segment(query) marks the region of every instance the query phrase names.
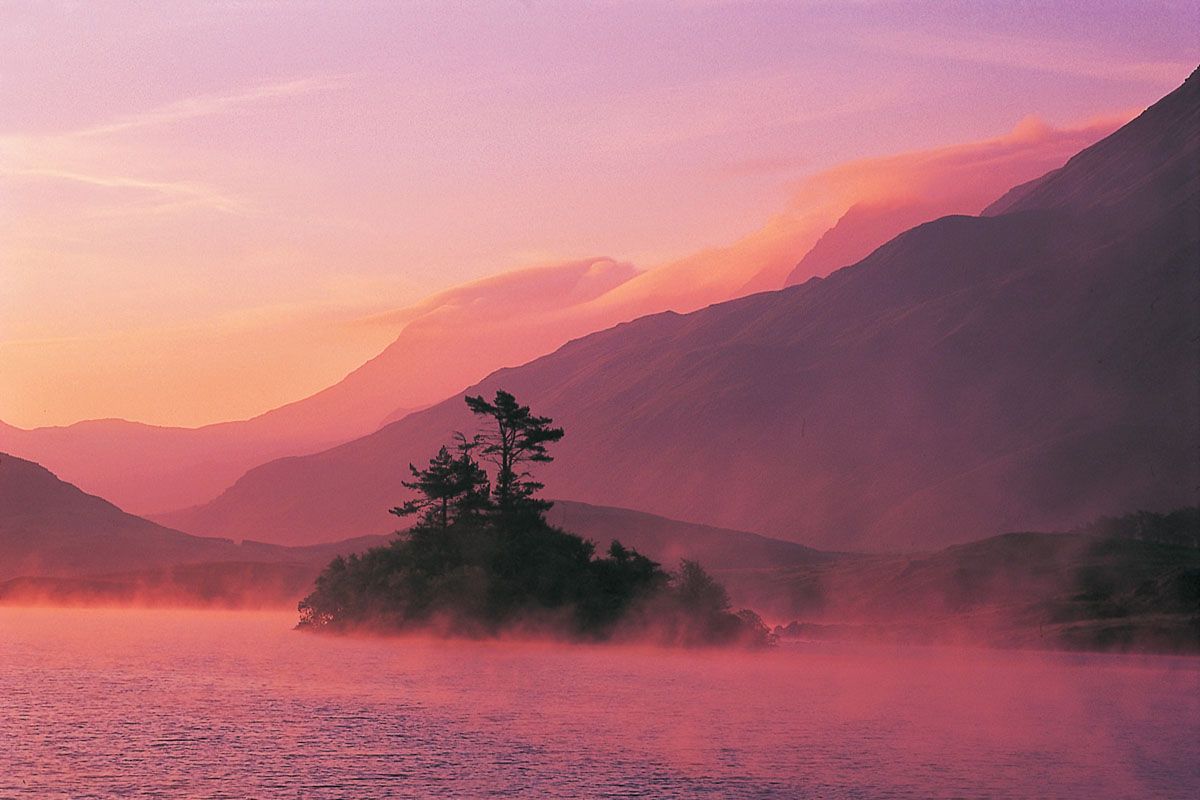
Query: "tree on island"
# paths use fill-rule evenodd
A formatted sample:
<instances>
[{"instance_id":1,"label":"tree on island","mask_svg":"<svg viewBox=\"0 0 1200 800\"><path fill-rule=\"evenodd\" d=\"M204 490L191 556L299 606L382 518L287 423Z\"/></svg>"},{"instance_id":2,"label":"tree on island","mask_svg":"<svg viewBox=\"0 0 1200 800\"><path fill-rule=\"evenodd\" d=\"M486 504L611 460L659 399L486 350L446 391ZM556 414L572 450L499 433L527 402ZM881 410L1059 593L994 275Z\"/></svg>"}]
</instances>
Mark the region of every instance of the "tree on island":
<instances>
[{"instance_id":1,"label":"tree on island","mask_svg":"<svg viewBox=\"0 0 1200 800\"><path fill-rule=\"evenodd\" d=\"M458 439L458 457L452 456L447 447L443 445L426 470L419 470L410 463L409 468L415 480L402 482L403 486L418 492L420 497L406 501L402 506L390 509L389 513L405 516L421 512L420 525L446 529L459 518L482 513L488 508L489 485L486 473L470 456L470 449L475 445L460 435Z\"/></svg>"},{"instance_id":2,"label":"tree on island","mask_svg":"<svg viewBox=\"0 0 1200 800\"><path fill-rule=\"evenodd\" d=\"M728 593L695 562L683 561L680 574L671 576L652 560L614 540L605 556L597 557L594 543L549 524L544 515L551 503L535 496L543 485L534 479L527 466L553 460L546 447L565 435L549 418L534 415L508 392L498 391L493 402L467 396L468 408L487 419L487 429L470 439L457 433L454 451L444 445L423 470L409 464L413 480L400 482L417 496L389 510L400 516L418 515L416 523L388 545L332 561L316 581L314 591L299 604L301 628L336 630L359 628L390 630L436 629L464 635L490 635L515 626L589 639L654 637L677 644L766 643L769 632L753 612L730 613ZM496 469L495 488L474 455L476 451Z\"/></svg>"},{"instance_id":3,"label":"tree on island","mask_svg":"<svg viewBox=\"0 0 1200 800\"><path fill-rule=\"evenodd\" d=\"M488 403L482 396L466 397L465 402L474 414L491 417L496 427L476 437L476 442L482 444L481 454L497 467L495 498L498 512L504 516L523 510L547 511L552 503L532 497L543 488L543 484L532 480L529 471L519 471L525 463L545 463L554 460L547 452L546 445L560 440L564 435L562 428L551 428L552 419L533 415L529 407L519 405L512 394L498 389L493 403Z\"/></svg>"}]
</instances>

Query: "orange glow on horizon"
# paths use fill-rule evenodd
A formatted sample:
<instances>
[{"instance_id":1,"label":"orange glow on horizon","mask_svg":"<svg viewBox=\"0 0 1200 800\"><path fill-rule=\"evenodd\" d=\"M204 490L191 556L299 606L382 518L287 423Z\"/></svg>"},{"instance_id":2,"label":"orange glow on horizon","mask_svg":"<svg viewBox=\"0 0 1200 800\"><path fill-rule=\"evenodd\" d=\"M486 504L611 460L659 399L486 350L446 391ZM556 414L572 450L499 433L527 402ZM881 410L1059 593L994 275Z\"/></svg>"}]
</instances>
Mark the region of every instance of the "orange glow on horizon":
<instances>
[{"instance_id":1,"label":"orange glow on horizon","mask_svg":"<svg viewBox=\"0 0 1200 800\"><path fill-rule=\"evenodd\" d=\"M218 325L139 327L98 335L11 341L0 345L11 380L7 386L42 399L40 415L60 424L83 418L125 417L160 424L191 426L248 417L316 391L343 378L346 363L363 360L396 338L411 350L411 380L396 394L395 407L415 407L436 401L502 366L519 364L555 349L567 340L642 315L667 310L684 313L754 291L780 288L801 257L854 204L886 206L912 205L922 221L950 213L976 213L1012 186L1051 170L1133 114L1060 130L1025 120L1006 137L851 162L798 182L787 208L729 246L709 249L644 270L606 257L520 269L450 288L407 307L361 316L319 304L269 307L224 314ZM69 393L59 392L63 375L89 375L88 383ZM4 421L17 424L39 418L27 410ZM0 396L7 406L21 408L20 398ZM883 241L863 242L868 252ZM345 287L347 294L372 287Z\"/></svg>"},{"instance_id":2,"label":"orange glow on horizon","mask_svg":"<svg viewBox=\"0 0 1200 800\"><path fill-rule=\"evenodd\" d=\"M1192 70L1193 49L1177 9L1144 10L1135 33L1120 10L1054 5L1017 16L993 8L929 9L918 22L888 4L862 6L649 4L636 15L616 5L503 4L467 10L437 4L384 6L349 1L336 19L297 14L285 4L182 2L170 7L36 4L12 13L0 102L0 385L0 421L28 428L110 416L185 427L251 416L330 386L381 350L413 322L475 323L463 307L433 310L447 298L516 270L596 258L631 266L622 279L580 280L546 308L548 333L533 332L534 302L511 311L532 329L519 345L482 357L423 389L417 373L408 398L427 402L463 376L531 357L598 326L668 308L680 311L780 285L813 244L854 203L920 202L932 213L978 210L1004 181L1029 178L1101 128L1076 122L1148 105ZM507 300L474 298L499 325Z\"/></svg>"}]
</instances>

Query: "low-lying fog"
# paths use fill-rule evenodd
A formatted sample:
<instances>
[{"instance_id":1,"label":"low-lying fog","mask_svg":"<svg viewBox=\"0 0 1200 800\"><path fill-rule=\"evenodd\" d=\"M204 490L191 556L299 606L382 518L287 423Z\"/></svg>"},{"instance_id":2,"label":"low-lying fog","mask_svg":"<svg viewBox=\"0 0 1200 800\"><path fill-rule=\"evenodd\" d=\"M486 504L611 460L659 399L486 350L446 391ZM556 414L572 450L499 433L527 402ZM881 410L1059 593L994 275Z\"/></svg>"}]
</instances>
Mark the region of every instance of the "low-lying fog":
<instances>
[{"instance_id":1,"label":"low-lying fog","mask_svg":"<svg viewBox=\"0 0 1200 800\"><path fill-rule=\"evenodd\" d=\"M771 651L731 652L507 642L318 636L293 631L295 614L216 612L0 608L0 737L0 796L243 797L247 796L362 797L456 796L725 797L802 796L1185 797L1200 783L1194 743L1200 740L1200 659L1174 657L1073 655L964 649L784 643Z\"/></svg>"}]
</instances>

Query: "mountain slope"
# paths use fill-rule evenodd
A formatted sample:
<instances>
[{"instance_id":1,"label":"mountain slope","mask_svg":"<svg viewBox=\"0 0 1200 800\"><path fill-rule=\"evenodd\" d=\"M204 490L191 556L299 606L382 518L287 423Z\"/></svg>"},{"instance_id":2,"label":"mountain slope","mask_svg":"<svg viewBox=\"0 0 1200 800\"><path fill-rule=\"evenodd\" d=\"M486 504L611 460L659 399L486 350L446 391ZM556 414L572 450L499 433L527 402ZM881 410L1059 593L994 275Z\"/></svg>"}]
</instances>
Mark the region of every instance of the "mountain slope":
<instances>
[{"instance_id":1,"label":"mountain slope","mask_svg":"<svg viewBox=\"0 0 1200 800\"><path fill-rule=\"evenodd\" d=\"M337 554L355 552L378 543L379 539L353 539L292 548L252 541L236 544L229 539L195 537L127 513L102 498L88 494L35 463L0 452L0 580L23 576L58 578L205 564L228 564L228 570L245 572L260 569L252 564L280 566L290 576L298 566L312 574Z\"/></svg>"},{"instance_id":2,"label":"mountain slope","mask_svg":"<svg viewBox=\"0 0 1200 800\"><path fill-rule=\"evenodd\" d=\"M172 530L126 513L110 503L63 482L37 464L0 453L0 579L31 574L58 576L123 568L156 566L178 562L231 559L239 551L232 541L221 539L202 539Z\"/></svg>"},{"instance_id":3,"label":"mountain slope","mask_svg":"<svg viewBox=\"0 0 1200 800\"><path fill-rule=\"evenodd\" d=\"M259 427L254 421L223 423L195 429L163 427L114 419L85 421L68 426L27 430L0 424L0 450L52 467L67 480L144 514L196 503L215 496L249 468L270 459L319 451L343 440L307 434L297 429ZM346 436L363 434L370 429L360 429Z\"/></svg>"},{"instance_id":4,"label":"mountain slope","mask_svg":"<svg viewBox=\"0 0 1200 800\"><path fill-rule=\"evenodd\" d=\"M737 603L752 607L771 620L797 620L778 632L787 637L986 644L1013 647L1200 652L1200 550L1178 544L1101 535L1080 530L1073 533L1010 533L933 552L846 558L791 568L717 571Z\"/></svg>"},{"instance_id":5,"label":"mountain slope","mask_svg":"<svg viewBox=\"0 0 1200 800\"><path fill-rule=\"evenodd\" d=\"M782 286L798 285L813 277L825 277L835 269L858 262L879 246L912 227L948 215L977 215L1013 184L1028 186L1083 148L1112 132L1118 125L1097 121L1075 132L1090 131L1093 135L1070 135L1050 128L1032 115L1023 120L1008 135L968 146L954 145L914 154L877 159L867 173L853 178L862 185L855 200L790 271ZM854 164L842 168L850 178L856 172ZM779 283L758 286L758 290L779 288ZM871 191L873 183L887 188ZM1042 147L1055 139L1055 146Z\"/></svg>"},{"instance_id":6,"label":"mountain slope","mask_svg":"<svg viewBox=\"0 0 1200 800\"><path fill-rule=\"evenodd\" d=\"M194 429L154 426L114 419L84 421L70 426L24 430L0 423L0 449L47 465L68 480L142 514L181 508L211 499L250 468L271 459L314 452L376 430L402 406L422 405L462 388L498 364L516 363L549 351L545 333L531 317L552 308L560 311L586 302L636 275L632 266L601 258L517 271L450 289L393 315L405 326L397 339L381 353L324 391L246 420L209 425ZM559 343L581 332L598 328L579 320L560 336ZM467 336L465 319L473 323Z\"/></svg>"},{"instance_id":7,"label":"mountain slope","mask_svg":"<svg viewBox=\"0 0 1200 800\"><path fill-rule=\"evenodd\" d=\"M890 205L855 204L834 225L825 232L809 252L800 260L789 274L784 285L791 286L800 284L815 276L824 276L841 267L858 262L867 256L875 249L901 233L917 225L947 215L933 203L907 203Z\"/></svg>"},{"instance_id":8,"label":"mountain slope","mask_svg":"<svg viewBox=\"0 0 1200 800\"><path fill-rule=\"evenodd\" d=\"M1119 206L1147 218L1193 202L1200 187L1200 142L1196 133L1200 126L1200 68L1179 88L1114 133L1070 159L1067 164L1035 181L1017 187L985 210L985 215L1054 208L1082 209Z\"/></svg>"},{"instance_id":9,"label":"mountain slope","mask_svg":"<svg viewBox=\"0 0 1200 800\"><path fill-rule=\"evenodd\" d=\"M582 335L659 310L691 311L719 301L779 287L790 272L793 284L857 260L906 227L948 213L974 213L1009 185L1039 174L1113 129L1114 121L1096 121L1077 128L1055 130L1029 118L1000 138L858 160L812 176L796 187L788 207L742 238L726 246L704 249L641 273L633 265L602 257L516 270L450 288L415 304L353 323L396 335L391 345L333 386L250 419L191 429L149 426L110 418L66 426L20 430L0 423L0 449L45 465L64 478L139 515L174 510L210 500L249 468L274 458L310 453L373 431L410 411L441 400L501 365L524 363ZM817 238L844 214L822 245ZM812 247L798 269L795 260Z\"/></svg>"},{"instance_id":10,"label":"mountain slope","mask_svg":"<svg viewBox=\"0 0 1200 800\"><path fill-rule=\"evenodd\" d=\"M552 496L640 509L681 519L755 531L830 549L934 546L1014 529L1060 529L1103 513L1194 504L1200 481L1200 335L1196 174L1188 155L1197 141L1195 76L1129 126L1082 153L1045 183L1022 196L1022 210L987 218L947 217L907 231L853 266L796 287L716 305L688 315L658 314L585 337L523 367L499 371L470 390L471 395L504 388L567 429L556 460L541 473ZM423 463L452 432L474 426L459 397L347 444L313 456L278 461L253 470L213 503L169 518L171 524L195 532L299 542L378 531L378 510L396 504L409 462ZM1160 140L1178 146L1182 193L1164 195L1156 177ZM1073 175L1086 186L1108 186L1092 203L1072 187ZM1131 175L1125 164L1151 165ZM1113 139L1130 152L1115 155Z\"/></svg>"},{"instance_id":11,"label":"mountain slope","mask_svg":"<svg viewBox=\"0 0 1200 800\"><path fill-rule=\"evenodd\" d=\"M597 552L605 552L612 540L616 539L670 569L676 569L681 558L697 561L709 569L757 568L782 567L827 561L837 556L797 544L746 532L684 522L642 512L569 501L556 501L547 515L548 522L597 543Z\"/></svg>"},{"instance_id":12,"label":"mountain slope","mask_svg":"<svg viewBox=\"0 0 1200 800\"><path fill-rule=\"evenodd\" d=\"M391 540L385 535L318 543L303 547L286 547L247 540L238 545L227 539L193 537L126 513L110 503L62 481L37 464L0 453L0 600L187 605L294 605L333 556L360 552ZM712 568L763 568L792 566L825 560L831 556L798 545L742 532L693 525L631 511L564 502L554 507L551 520L596 541L601 552L616 538L671 567L681 558L695 559Z\"/></svg>"}]
</instances>

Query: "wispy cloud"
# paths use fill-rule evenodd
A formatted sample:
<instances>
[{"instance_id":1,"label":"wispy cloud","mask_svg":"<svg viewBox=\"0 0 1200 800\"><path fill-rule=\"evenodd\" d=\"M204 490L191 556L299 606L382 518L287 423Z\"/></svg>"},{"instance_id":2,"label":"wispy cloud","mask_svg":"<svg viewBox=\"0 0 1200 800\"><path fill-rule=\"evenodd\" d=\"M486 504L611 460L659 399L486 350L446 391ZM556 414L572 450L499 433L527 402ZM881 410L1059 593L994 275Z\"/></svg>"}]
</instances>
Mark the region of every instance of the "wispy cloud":
<instances>
[{"instance_id":1,"label":"wispy cloud","mask_svg":"<svg viewBox=\"0 0 1200 800\"><path fill-rule=\"evenodd\" d=\"M990 64L1051 73L1117 80L1131 80L1174 85L1194 67L1194 63L1173 61L1122 60L1100 51L1095 47L1081 43L990 34L971 34L953 35L914 30L900 32L892 30L865 34L861 42L874 49L906 55L931 56L953 61Z\"/></svg>"},{"instance_id":2,"label":"wispy cloud","mask_svg":"<svg viewBox=\"0 0 1200 800\"><path fill-rule=\"evenodd\" d=\"M226 213L247 213L250 209L245 202L202 183L190 181L161 181L119 176L95 175L50 168L28 168L6 169L0 168L0 175L10 177L68 181L102 188L139 190L183 201L185 205L200 205Z\"/></svg>"},{"instance_id":3,"label":"wispy cloud","mask_svg":"<svg viewBox=\"0 0 1200 800\"><path fill-rule=\"evenodd\" d=\"M163 125L225 113L241 107L248 106L274 99L295 97L342 86L346 80L342 77L307 77L281 82L266 84L245 90L226 93L211 93L182 99L139 113L119 117L112 121L84 128L69 135L86 137L107 135L128 130Z\"/></svg>"},{"instance_id":4,"label":"wispy cloud","mask_svg":"<svg viewBox=\"0 0 1200 800\"><path fill-rule=\"evenodd\" d=\"M158 199L151 202L132 204L123 199L119 208L100 206L89 216L126 215L133 213L161 213L191 208L205 208L228 214L246 214L252 212L252 204L228 191L202 181L161 176L178 170L149 158L142 161L135 174L112 174L111 164L129 161L113 157L114 147L120 147L121 135L139 130L232 113L275 100L293 98L346 85L347 76L313 76L264 84L247 89L187 97L153 108L68 132L42 136L10 135L0 137L0 176L11 180L64 182L120 191L140 191Z\"/></svg>"}]
</instances>

